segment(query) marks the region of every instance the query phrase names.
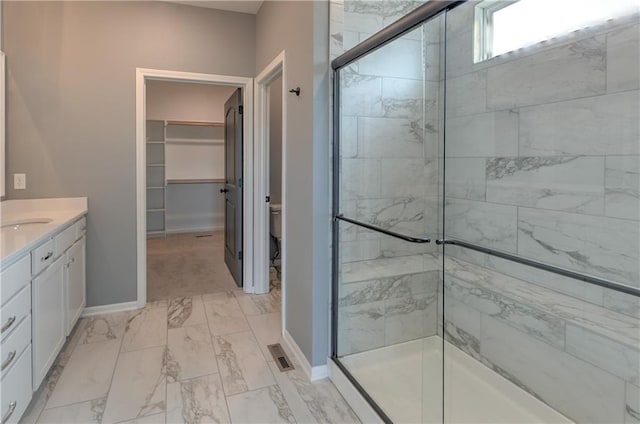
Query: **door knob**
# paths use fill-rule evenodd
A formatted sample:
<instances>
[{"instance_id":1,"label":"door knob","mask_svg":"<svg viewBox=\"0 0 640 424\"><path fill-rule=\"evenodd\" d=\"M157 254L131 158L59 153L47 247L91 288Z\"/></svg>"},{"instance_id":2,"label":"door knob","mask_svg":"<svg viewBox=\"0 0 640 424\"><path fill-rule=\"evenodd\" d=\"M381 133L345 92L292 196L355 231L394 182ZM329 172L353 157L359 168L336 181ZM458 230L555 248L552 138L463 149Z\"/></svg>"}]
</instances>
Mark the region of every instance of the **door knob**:
<instances>
[{"instance_id":1,"label":"door knob","mask_svg":"<svg viewBox=\"0 0 640 424\"><path fill-rule=\"evenodd\" d=\"M222 189L220 189L220 193L227 193L228 191L228 189L224 188Z\"/></svg>"}]
</instances>

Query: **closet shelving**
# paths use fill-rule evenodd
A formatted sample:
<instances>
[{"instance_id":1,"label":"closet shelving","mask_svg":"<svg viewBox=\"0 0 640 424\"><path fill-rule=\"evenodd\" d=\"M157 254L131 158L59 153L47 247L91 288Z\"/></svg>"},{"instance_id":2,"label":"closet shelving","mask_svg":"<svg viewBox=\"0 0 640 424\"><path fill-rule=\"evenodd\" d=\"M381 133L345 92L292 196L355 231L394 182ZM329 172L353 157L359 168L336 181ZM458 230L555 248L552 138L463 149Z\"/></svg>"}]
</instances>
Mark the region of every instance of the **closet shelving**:
<instances>
[{"instance_id":1,"label":"closet shelving","mask_svg":"<svg viewBox=\"0 0 640 424\"><path fill-rule=\"evenodd\" d=\"M169 120L147 120L147 188L147 237L165 237L167 216L166 212L167 198L167 189L168 185L217 184L224 183L224 178L187 178L183 176L168 179L167 170L167 153L170 146L224 146L224 122Z\"/></svg>"}]
</instances>

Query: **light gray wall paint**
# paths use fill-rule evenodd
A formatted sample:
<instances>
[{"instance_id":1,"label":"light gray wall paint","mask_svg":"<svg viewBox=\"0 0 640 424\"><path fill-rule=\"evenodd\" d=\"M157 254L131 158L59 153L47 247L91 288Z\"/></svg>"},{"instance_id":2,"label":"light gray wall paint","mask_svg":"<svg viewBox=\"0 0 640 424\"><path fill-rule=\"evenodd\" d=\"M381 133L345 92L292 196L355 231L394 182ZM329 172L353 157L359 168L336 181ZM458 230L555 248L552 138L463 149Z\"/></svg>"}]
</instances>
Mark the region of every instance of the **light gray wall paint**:
<instances>
[{"instance_id":1,"label":"light gray wall paint","mask_svg":"<svg viewBox=\"0 0 640 424\"><path fill-rule=\"evenodd\" d=\"M281 204L282 164L282 77L280 76L269 85L269 150L269 191L272 204Z\"/></svg>"},{"instance_id":2,"label":"light gray wall paint","mask_svg":"<svg viewBox=\"0 0 640 424\"><path fill-rule=\"evenodd\" d=\"M135 68L140 67L253 77L255 72L255 16L160 2L9 2L4 5L4 43L8 59L8 102L7 141L8 175L18 172L26 172L28 189L24 191L7 190L8 199L48 197L89 196L88 239L88 305L92 306L136 300L136 203L135 180Z\"/></svg>"},{"instance_id":3,"label":"light gray wall paint","mask_svg":"<svg viewBox=\"0 0 640 424\"><path fill-rule=\"evenodd\" d=\"M282 49L286 51L287 58L288 88L299 86L302 91L300 97L290 94L287 105L287 145L282 159L286 162L286 232L287 330L313 365L325 364L328 355L330 272L329 241L330 215L329 186L329 160L328 77L329 73L328 52L328 1L270 1L264 3L256 18L256 70L261 71Z\"/></svg>"},{"instance_id":4,"label":"light gray wall paint","mask_svg":"<svg viewBox=\"0 0 640 424\"><path fill-rule=\"evenodd\" d=\"M154 120L178 120L224 122L224 102L235 92L236 87L207 84L182 83L161 81L148 81L146 85L146 95L147 99L146 110L146 118Z\"/></svg>"}]
</instances>

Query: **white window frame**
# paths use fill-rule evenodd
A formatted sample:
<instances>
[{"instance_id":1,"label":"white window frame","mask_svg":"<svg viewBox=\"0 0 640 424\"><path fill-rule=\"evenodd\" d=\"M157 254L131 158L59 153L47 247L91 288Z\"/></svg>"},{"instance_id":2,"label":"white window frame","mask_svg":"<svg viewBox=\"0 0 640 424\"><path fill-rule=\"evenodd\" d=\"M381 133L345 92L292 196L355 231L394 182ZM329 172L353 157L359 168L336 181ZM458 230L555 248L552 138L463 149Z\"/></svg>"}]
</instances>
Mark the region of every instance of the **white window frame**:
<instances>
[{"instance_id":1,"label":"white window frame","mask_svg":"<svg viewBox=\"0 0 640 424\"><path fill-rule=\"evenodd\" d=\"M493 14L498 11L519 1L520 0L484 0L475 6L474 17L475 15L474 36L474 63L478 63L490 59L494 56L492 51L493 45Z\"/></svg>"}]
</instances>

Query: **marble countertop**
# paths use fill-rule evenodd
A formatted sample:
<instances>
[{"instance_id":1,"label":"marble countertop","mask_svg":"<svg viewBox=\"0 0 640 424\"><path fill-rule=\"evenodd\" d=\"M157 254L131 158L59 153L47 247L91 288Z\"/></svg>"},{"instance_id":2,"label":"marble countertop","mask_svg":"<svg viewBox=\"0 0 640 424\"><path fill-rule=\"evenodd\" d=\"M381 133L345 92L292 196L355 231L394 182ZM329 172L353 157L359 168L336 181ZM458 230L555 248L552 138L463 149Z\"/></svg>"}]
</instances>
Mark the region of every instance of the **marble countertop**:
<instances>
[{"instance_id":1,"label":"marble countertop","mask_svg":"<svg viewBox=\"0 0 640 424\"><path fill-rule=\"evenodd\" d=\"M0 268L5 268L33 248L53 235L65 226L87 213L88 209L87 197L79 198L33 199L15 200L8 200L0 203L0 221L5 222L17 220L37 218L48 218L52 220L48 223L22 226L18 229L8 227L0 229Z\"/></svg>"}]
</instances>

